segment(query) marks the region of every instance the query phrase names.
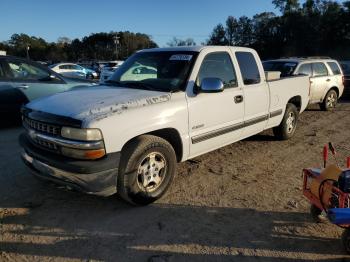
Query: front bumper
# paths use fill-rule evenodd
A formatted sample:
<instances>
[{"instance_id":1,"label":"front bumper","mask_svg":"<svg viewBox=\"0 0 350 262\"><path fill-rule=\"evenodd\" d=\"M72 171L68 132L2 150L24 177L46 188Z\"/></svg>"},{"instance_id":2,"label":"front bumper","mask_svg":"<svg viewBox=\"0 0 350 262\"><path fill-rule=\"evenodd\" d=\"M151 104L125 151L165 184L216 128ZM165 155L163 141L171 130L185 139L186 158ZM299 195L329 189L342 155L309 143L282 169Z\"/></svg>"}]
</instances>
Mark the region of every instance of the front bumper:
<instances>
[{"instance_id":1,"label":"front bumper","mask_svg":"<svg viewBox=\"0 0 350 262\"><path fill-rule=\"evenodd\" d=\"M22 154L22 159L33 175L43 179L52 181L56 183L85 193L104 196L108 196L116 193L116 184L120 157L120 153L116 153L110 154L99 160L73 160L69 158L51 153L38 148L33 145L25 134L21 134L19 139L20 143L24 150Z\"/></svg>"}]
</instances>

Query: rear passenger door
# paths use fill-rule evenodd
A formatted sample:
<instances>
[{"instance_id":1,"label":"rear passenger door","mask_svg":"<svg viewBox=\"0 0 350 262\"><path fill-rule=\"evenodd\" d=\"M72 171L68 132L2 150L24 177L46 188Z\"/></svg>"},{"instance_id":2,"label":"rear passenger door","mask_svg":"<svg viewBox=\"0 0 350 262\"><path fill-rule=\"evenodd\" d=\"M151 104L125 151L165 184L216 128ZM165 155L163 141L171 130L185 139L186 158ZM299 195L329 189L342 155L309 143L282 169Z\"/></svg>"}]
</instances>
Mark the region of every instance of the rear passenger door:
<instances>
[{"instance_id":1,"label":"rear passenger door","mask_svg":"<svg viewBox=\"0 0 350 262\"><path fill-rule=\"evenodd\" d=\"M245 110L244 125L245 126L243 136L246 137L263 131L267 123L269 116L269 91L268 86L261 76L262 68L259 69L258 63L259 59L256 53L245 51L236 51L235 54L237 61L239 65L239 69L243 80L244 106Z\"/></svg>"},{"instance_id":2,"label":"rear passenger door","mask_svg":"<svg viewBox=\"0 0 350 262\"><path fill-rule=\"evenodd\" d=\"M328 84L329 85L331 80L329 74L328 70L324 63L320 62L313 62L312 65L313 74L310 80L311 80L310 97L310 102L313 103L322 102L323 98L323 95L328 88Z\"/></svg>"}]
</instances>

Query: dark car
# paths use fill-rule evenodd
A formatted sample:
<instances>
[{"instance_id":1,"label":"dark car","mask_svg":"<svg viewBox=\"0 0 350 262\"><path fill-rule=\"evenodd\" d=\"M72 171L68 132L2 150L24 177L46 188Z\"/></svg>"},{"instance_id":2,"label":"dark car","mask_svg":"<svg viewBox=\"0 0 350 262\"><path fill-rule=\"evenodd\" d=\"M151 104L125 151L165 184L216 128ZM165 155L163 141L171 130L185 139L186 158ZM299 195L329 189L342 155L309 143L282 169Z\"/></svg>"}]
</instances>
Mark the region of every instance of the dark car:
<instances>
[{"instance_id":1,"label":"dark car","mask_svg":"<svg viewBox=\"0 0 350 262\"><path fill-rule=\"evenodd\" d=\"M344 88L345 86L344 93L344 98L350 99L350 61L340 61L340 64L342 68L344 76Z\"/></svg>"},{"instance_id":2,"label":"dark car","mask_svg":"<svg viewBox=\"0 0 350 262\"><path fill-rule=\"evenodd\" d=\"M341 61L340 64L342 68L345 80L345 85L348 89L350 86L350 61Z\"/></svg>"},{"instance_id":3,"label":"dark car","mask_svg":"<svg viewBox=\"0 0 350 262\"><path fill-rule=\"evenodd\" d=\"M0 56L0 113L2 116L10 113L19 113L21 106L32 100L60 92L66 91L74 87L81 86L92 85L92 81L65 78L54 72L45 66L35 62L21 58L9 56Z\"/></svg>"}]
</instances>

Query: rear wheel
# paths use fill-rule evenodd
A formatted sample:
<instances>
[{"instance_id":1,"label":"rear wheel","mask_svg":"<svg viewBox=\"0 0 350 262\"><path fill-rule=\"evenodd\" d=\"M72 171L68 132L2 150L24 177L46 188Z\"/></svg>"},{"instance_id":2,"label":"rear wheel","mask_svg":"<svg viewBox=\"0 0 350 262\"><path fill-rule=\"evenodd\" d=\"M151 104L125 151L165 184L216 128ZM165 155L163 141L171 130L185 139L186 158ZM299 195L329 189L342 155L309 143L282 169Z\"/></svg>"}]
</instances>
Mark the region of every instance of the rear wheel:
<instances>
[{"instance_id":1,"label":"rear wheel","mask_svg":"<svg viewBox=\"0 0 350 262\"><path fill-rule=\"evenodd\" d=\"M333 110L336 106L338 101L338 96L336 91L334 90L330 90L326 95L323 102L320 104L320 108L324 111L329 111Z\"/></svg>"},{"instance_id":2,"label":"rear wheel","mask_svg":"<svg viewBox=\"0 0 350 262\"><path fill-rule=\"evenodd\" d=\"M294 134L297 126L298 115L299 115L298 111L295 105L289 103L287 105L285 113L281 123L278 127L273 128L273 132L276 137L281 140L287 140L291 138Z\"/></svg>"},{"instance_id":3,"label":"rear wheel","mask_svg":"<svg viewBox=\"0 0 350 262\"><path fill-rule=\"evenodd\" d=\"M165 140L159 137L148 135L144 135L134 139L123 149L117 184L117 191L124 200L136 205L147 205L159 199L166 191L170 185L175 174L176 166L176 156L173 147Z\"/></svg>"}]
</instances>

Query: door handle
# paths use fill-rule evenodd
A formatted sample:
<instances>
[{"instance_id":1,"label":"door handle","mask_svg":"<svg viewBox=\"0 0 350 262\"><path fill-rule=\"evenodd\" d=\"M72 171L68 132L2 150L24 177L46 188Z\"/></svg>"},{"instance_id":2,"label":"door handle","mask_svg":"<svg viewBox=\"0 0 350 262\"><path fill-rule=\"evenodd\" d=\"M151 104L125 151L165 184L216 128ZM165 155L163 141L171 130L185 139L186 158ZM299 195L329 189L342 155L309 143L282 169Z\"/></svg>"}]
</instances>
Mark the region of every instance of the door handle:
<instances>
[{"instance_id":1,"label":"door handle","mask_svg":"<svg viewBox=\"0 0 350 262\"><path fill-rule=\"evenodd\" d=\"M243 96L241 95L237 95L239 96L235 96L234 99L234 100L236 104L239 103L243 102Z\"/></svg>"},{"instance_id":2,"label":"door handle","mask_svg":"<svg viewBox=\"0 0 350 262\"><path fill-rule=\"evenodd\" d=\"M29 85L25 84L22 84L16 87L16 88L24 90L29 88Z\"/></svg>"},{"instance_id":3,"label":"door handle","mask_svg":"<svg viewBox=\"0 0 350 262\"><path fill-rule=\"evenodd\" d=\"M327 79L326 82L330 82L331 80L332 79Z\"/></svg>"}]
</instances>

